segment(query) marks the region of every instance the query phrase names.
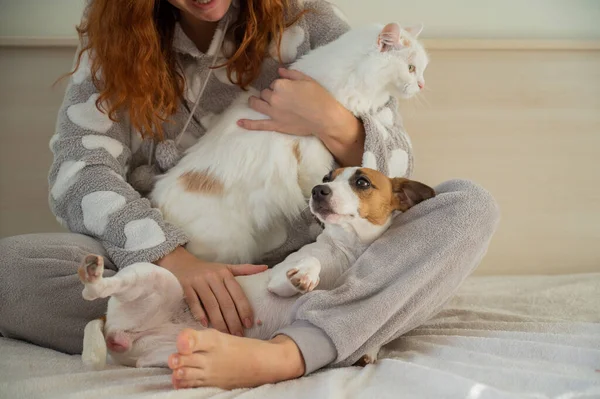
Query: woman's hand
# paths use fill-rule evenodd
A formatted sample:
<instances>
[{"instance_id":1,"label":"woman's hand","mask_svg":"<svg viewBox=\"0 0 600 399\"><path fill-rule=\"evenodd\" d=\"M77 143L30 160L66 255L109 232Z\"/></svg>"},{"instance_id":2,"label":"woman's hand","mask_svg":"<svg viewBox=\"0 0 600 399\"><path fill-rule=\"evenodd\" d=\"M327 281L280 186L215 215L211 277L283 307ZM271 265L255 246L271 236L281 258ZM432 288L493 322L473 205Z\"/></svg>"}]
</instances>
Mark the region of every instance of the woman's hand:
<instances>
[{"instance_id":1,"label":"woman's hand","mask_svg":"<svg viewBox=\"0 0 600 399\"><path fill-rule=\"evenodd\" d=\"M249 101L250 107L270 118L266 120L251 120L243 119L238 121L239 126L252 130L275 131L288 134L304 136L313 135L321 139L325 145L342 166L357 166L361 164L365 135L364 128L360 120L346 109L324 88L311 78L298 71L279 68L281 78L274 81L269 88L262 91L260 98L252 96Z\"/></svg>"},{"instance_id":2,"label":"woman's hand","mask_svg":"<svg viewBox=\"0 0 600 399\"><path fill-rule=\"evenodd\" d=\"M195 318L207 328L209 320L213 328L223 332L243 336L243 327L251 328L254 320L253 311L246 296L234 276L255 274L266 270L267 266L247 265L230 265L206 262L199 259L182 247L179 247L175 250L155 263L167 269L177 277L183 289L186 301Z\"/></svg>"}]
</instances>

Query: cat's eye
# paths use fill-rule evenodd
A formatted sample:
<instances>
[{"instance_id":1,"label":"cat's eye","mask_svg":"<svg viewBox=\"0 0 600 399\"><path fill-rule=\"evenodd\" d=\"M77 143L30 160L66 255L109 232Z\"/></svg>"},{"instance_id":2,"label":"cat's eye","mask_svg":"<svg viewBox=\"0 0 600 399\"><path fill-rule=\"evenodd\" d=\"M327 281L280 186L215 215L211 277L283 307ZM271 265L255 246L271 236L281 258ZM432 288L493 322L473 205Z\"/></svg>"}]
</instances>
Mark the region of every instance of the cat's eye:
<instances>
[{"instance_id":1,"label":"cat's eye","mask_svg":"<svg viewBox=\"0 0 600 399\"><path fill-rule=\"evenodd\" d=\"M330 173L326 175L325 175L322 180L323 183L327 183L331 181L331 173Z\"/></svg>"},{"instance_id":2,"label":"cat's eye","mask_svg":"<svg viewBox=\"0 0 600 399\"><path fill-rule=\"evenodd\" d=\"M356 181L356 186L360 188L365 189L371 187L371 183L367 177L361 176Z\"/></svg>"},{"instance_id":3,"label":"cat's eye","mask_svg":"<svg viewBox=\"0 0 600 399\"><path fill-rule=\"evenodd\" d=\"M414 73L416 71L416 67L413 65L408 65L408 69L410 73Z\"/></svg>"}]
</instances>

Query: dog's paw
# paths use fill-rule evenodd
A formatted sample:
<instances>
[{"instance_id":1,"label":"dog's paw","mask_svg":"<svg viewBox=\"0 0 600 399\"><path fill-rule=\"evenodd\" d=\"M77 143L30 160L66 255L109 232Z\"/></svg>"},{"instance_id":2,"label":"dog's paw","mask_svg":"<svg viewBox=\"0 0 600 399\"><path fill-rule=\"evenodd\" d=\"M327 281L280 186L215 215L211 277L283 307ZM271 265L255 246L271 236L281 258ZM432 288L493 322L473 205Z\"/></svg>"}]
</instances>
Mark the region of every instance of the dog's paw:
<instances>
[{"instance_id":1,"label":"dog's paw","mask_svg":"<svg viewBox=\"0 0 600 399\"><path fill-rule=\"evenodd\" d=\"M314 268L305 268L301 269L297 268L293 268L286 273L287 278L297 291L301 293L311 292L318 284L320 280L318 269L315 274Z\"/></svg>"},{"instance_id":2,"label":"dog's paw","mask_svg":"<svg viewBox=\"0 0 600 399\"><path fill-rule=\"evenodd\" d=\"M78 274L80 279L82 283L87 284L92 284L96 282L101 279L103 272L104 267L103 263L103 259L101 256L93 255L87 255L78 269Z\"/></svg>"},{"instance_id":3,"label":"dog's paw","mask_svg":"<svg viewBox=\"0 0 600 399\"><path fill-rule=\"evenodd\" d=\"M313 290L319 284L320 264L316 259L310 257L289 268L273 269L274 273L271 278L268 285L268 290L276 295L284 297L290 297L300 293L302 294Z\"/></svg>"}]
</instances>

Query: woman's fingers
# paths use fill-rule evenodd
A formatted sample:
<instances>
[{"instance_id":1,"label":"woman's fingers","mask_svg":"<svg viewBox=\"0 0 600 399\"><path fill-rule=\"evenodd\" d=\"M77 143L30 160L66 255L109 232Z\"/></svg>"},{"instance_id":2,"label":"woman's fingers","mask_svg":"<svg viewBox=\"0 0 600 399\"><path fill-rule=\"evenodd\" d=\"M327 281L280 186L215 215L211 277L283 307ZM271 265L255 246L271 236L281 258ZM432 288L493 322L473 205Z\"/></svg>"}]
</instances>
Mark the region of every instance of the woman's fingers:
<instances>
[{"instance_id":1,"label":"woman's fingers","mask_svg":"<svg viewBox=\"0 0 600 399\"><path fill-rule=\"evenodd\" d=\"M245 328L250 328L253 326L253 322L254 318L253 311L247 298L241 287L234 277L224 279L225 286L231 297L235 305L238 314Z\"/></svg>"},{"instance_id":2,"label":"woman's fingers","mask_svg":"<svg viewBox=\"0 0 600 399\"><path fill-rule=\"evenodd\" d=\"M239 276L256 274L267 270L269 266L265 265L242 264L240 265L227 265L227 267L231 272L233 276Z\"/></svg>"},{"instance_id":3,"label":"woman's fingers","mask_svg":"<svg viewBox=\"0 0 600 399\"><path fill-rule=\"evenodd\" d=\"M249 101L249 106L254 110L263 114L267 116L272 117L271 113L271 109L272 107L264 100L258 97L252 96L251 96L248 101Z\"/></svg>"},{"instance_id":4,"label":"woman's fingers","mask_svg":"<svg viewBox=\"0 0 600 399\"><path fill-rule=\"evenodd\" d=\"M227 326L227 331L234 335L243 336L243 329L241 320L229 290L226 288L224 279L219 274L209 280L209 285L219 305L220 311Z\"/></svg>"},{"instance_id":5,"label":"woman's fingers","mask_svg":"<svg viewBox=\"0 0 600 399\"><path fill-rule=\"evenodd\" d=\"M272 105L273 91L272 89L265 89L261 91L261 95L260 98L264 101L271 105Z\"/></svg>"},{"instance_id":6,"label":"woman's fingers","mask_svg":"<svg viewBox=\"0 0 600 399\"><path fill-rule=\"evenodd\" d=\"M229 333L229 331L222 315L219 303L207 281L203 279L194 282L194 289L198 295L211 324L213 328L225 333Z\"/></svg>"},{"instance_id":7,"label":"woman's fingers","mask_svg":"<svg viewBox=\"0 0 600 399\"><path fill-rule=\"evenodd\" d=\"M208 327L208 320L206 314L203 309L197 294L192 286L186 286L184 290L185 299L193 315L204 327Z\"/></svg>"}]
</instances>

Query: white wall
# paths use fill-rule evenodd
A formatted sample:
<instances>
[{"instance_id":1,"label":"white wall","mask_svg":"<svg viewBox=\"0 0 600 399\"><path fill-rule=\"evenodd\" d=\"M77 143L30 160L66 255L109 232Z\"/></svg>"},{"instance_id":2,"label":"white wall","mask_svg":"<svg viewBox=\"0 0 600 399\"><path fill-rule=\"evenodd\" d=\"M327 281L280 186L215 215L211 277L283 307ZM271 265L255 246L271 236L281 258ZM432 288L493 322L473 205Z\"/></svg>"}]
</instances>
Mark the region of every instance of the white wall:
<instances>
[{"instance_id":1,"label":"white wall","mask_svg":"<svg viewBox=\"0 0 600 399\"><path fill-rule=\"evenodd\" d=\"M398 22L402 24L411 24L421 22L425 25L424 37L433 38L459 37L464 38L589 39L600 39L600 1L596 0L334 0L352 23L357 24L369 22Z\"/></svg>"},{"instance_id":2,"label":"white wall","mask_svg":"<svg viewBox=\"0 0 600 399\"><path fill-rule=\"evenodd\" d=\"M5 36L20 36L55 37L76 36L75 26L79 23L85 4L85 0L0 0L0 37Z\"/></svg>"},{"instance_id":3,"label":"white wall","mask_svg":"<svg viewBox=\"0 0 600 399\"><path fill-rule=\"evenodd\" d=\"M405 24L423 22L426 27L424 36L431 38L459 37L464 38L513 38L554 39L600 39L600 0L333 0L346 14L353 24L395 21ZM78 23L86 0L0 0L0 36L75 36L74 26Z\"/></svg>"}]
</instances>

